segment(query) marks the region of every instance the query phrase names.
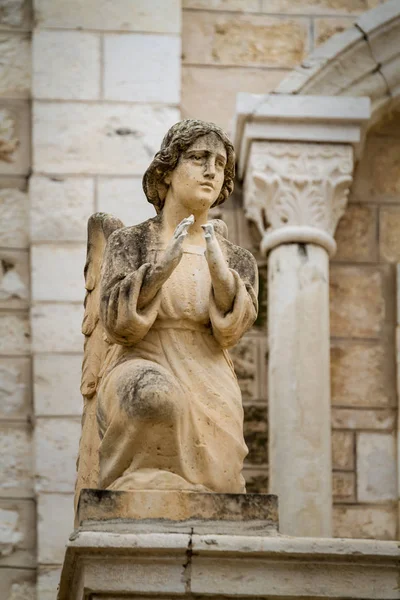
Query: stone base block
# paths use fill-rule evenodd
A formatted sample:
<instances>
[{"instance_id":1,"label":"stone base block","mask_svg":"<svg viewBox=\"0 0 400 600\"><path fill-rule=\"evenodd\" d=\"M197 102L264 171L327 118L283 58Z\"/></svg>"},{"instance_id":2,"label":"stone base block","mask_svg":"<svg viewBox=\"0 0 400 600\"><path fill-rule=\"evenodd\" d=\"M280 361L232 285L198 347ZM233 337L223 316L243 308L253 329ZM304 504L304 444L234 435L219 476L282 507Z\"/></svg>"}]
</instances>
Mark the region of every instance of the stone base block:
<instances>
[{"instance_id":1,"label":"stone base block","mask_svg":"<svg viewBox=\"0 0 400 600\"><path fill-rule=\"evenodd\" d=\"M183 531L201 533L239 533L249 535L273 535L278 533L278 500L276 496L264 494L231 494L201 493L186 491L172 491L140 490L132 492L85 489L81 492L78 508L77 521L85 530L112 531L116 528L121 531Z\"/></svg>"}]
</instances>

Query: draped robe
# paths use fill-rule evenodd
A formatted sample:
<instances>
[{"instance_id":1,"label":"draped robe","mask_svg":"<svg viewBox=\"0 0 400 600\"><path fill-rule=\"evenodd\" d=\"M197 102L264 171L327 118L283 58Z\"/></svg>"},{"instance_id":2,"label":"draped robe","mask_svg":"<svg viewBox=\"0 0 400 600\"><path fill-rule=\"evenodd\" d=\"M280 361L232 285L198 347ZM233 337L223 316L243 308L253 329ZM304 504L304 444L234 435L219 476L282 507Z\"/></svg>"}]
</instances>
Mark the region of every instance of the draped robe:
<instances>
[{"instance_id":1,"label":"draped robe","mask_svg":"<svg viewBox=\"0 0 400 600\"><path fill-rule=\"evenodd\" d=\"M243 436L243 412L240 389L227 348L234 345L253 323L257 314L257 267L254 258L248 251L236 246L217 233L217 238L235 281L235 295L232 307L226 314L222 313L215 302L208 265L202 247L187 245L179 264L151 302L139 311L137 304L145 273L165 249L159 243L163 219L161 215L139 225L118 230L109 237L103 264L101 288L101 318L108 340L113 343L103 369L98 398L97 417L101 442L99 452L100 474L99 487L103 489L126 490L143 489L182 489L211 492L240 493L246 490L241 470L247 451Z\"/></svg>"}]
</instances>

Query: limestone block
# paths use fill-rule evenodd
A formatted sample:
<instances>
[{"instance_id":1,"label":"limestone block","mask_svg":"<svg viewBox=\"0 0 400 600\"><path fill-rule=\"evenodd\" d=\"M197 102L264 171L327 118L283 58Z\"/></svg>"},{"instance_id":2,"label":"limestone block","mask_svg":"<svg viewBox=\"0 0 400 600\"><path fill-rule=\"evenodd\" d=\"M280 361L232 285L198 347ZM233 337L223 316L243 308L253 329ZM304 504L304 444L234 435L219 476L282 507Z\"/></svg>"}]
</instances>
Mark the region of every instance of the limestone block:
<instances>
[{"instance_id":1,"label":"limestone block","mask_svg":"<svg viewBox=\"0 0 400 600\"><path fill-rule=\"evenodd\" d=\"M5 33L0 32L0 52L2 59L0 66L0 96L17 97L26 97L30 95L31 79L31 55L30 36L24 33L20 34L10 32Z\"/></svg>"},{"instance_id":2,"label":"limestone block","mask_svg":"<svg viewBox=\"0 0 400 600\"><path fill-rule=\"evenodd\" d=\"M109 30L172 33L180 33L180 14L181 8L179 0L135 0L134 5L131 0L115 0L111 3L107 0L94 1L70 0L66 3L52 0L35 0L35 15L38 25L42 27L75 29L74 28Z\"/></svg>"},{"instance_id":3,"label":"limestone block","mask_svg":"<svg viewBox=\"0 0 400 600\"><path fill-rule=\"evenodd\" d=\"M340 431L334 430L332 433L332 465L333 469L346 471L354 469L354 458L355 450L354 433L346 431Z\"/></svg>"},{"instance_id":4,"label":"limestone block","mask_svg":"<svg viewBox=\"0 0 400 600\"><path fill-rule=\"evenodd\" d=\"M259 398L258 373L258 357L259 349L258 338L247 336L240 340L238 344L234 348L230 349L230 355L233 361L240 388L241 388L243 400L253 400Z\"/></svg>"},{"instance_id":5,"label":"limestone block","mask_svg":"<svg viewBox=\"0 0 400 600\"><path fill-rule=\"evenodd\" d=\"M50 178L39 176L33 176L30 180L30 198L31 208L30 217L31 237L32 241L55 241L59 242L68 241L86 241L87 233L87 222L91 214L95 213L94 202L94 182L92 178L86 177L56 177Z\"/></svg>"},{"instance_id":6,"label":"limestone block","mask_svg":"<svg viewBox=\"0 0 400 600\"><path fill-rule=\"evenodd\" d=\"M347 0L303 0L293 3L292 0L261 0L261 8L263 12L270 13L275 13L275 12L287 14L292 12L298 14L348 14L358 14L373 8L379 4L380 0L351 0L351 3Z\"/></svg>"},{"instance_id":7,"label":"limestone block","mask_svg":"<svg viewBox=\"0 0 400 600\"><path fill-rule=\"evenodd\" d=\"M29 305L29 256L28 252L22 251L11 251L0 249L0 308L15 309L26 309Z\"/></svg>"},{"instance_id":8,"label":"limestone block","mask_svg":"<svg viewBox=\"0 0 400 600\"><path fill-rule=\"evenodd\" d=\"M24 423L8 423L0 424L0 497L31 497L33 494L33 464L32 441L32 435L30 427Z\"/></svg>"},{"instance_id":9,"label":"limestone block","mask_svg":"<svg viewBox=\"0 0 400 600\"><path fill-rule=\"evenodd\" d=\"M180 37L176 36L132 33L133 34L109 34L104 37L104 95L107 100L113 100L139 102L155 102L165 104L179 104L180 98ZM132 69L132 59L136 65Z\"/></svg>"},{"instance_id":10,"label":"limestone block","mask_svg":"<svg viewBox=\"0 0 400 600\"><path fill-rule=\"evenodd\" d=\"M127 226L135 225L155 216L155 210L152 204L147 201L142 188L142 179L138 177L132 178L124 178L117 177L113 178L99 178L97 188L97 202L98 210L111 214L119 218Z\"/></svg>"},{"instance_id":11,"label":"limestone block","mask_svg":"<svg viewBox=\"0 0 400 600\"><path fill-rule=\"evenodd\" d=\"M57 590L60 579L61 573L61 567L54 566L50 567L44 566L45 567L40 566L38 570L37 587L37 600L54 600L57 596Z\"/></svg>"},{"instance_id":12,"label":"limestone block","mask_svg":"<svg viewBox=\"0 0 400 600\"><path fill-rule=\"evenodd\" d=\"M232 132L232 125L235 114L236 96L237 92L262 93L272 92L288 72L280 69L267 70L258 68L236 67L227 69L216 66L205 67L197 65L198 66L182 66L182 99L181 103L182 113L182 118L197 118L214 122L228 132ZM204 102L204 89L212 89L213 93L207 96L207 102Z\"/></svg>"},{"instance_id":13,"label":"limestone block","mask_svg":"<svg viewBox=\"0 0 400 600\"><path fill-rule=\"evenodd\" d=\"M380 255L381 259L391 262L400 262L400 209L396 206L386 206L380 208L379 215L379 235ZM400 140L399 142L399 149L400 147ZM400 188L399 190L399 197L400 195Z\"/></svg>"},{"instance_id":14,"label":"limestone block","mask_svg":"<svg viewBox=\"0 0 400 600\"><path fill-rule=\"evenodd\" d=\"M25 5L27 4L26 0L3 0L0 9L0 28L22 27L25 15Z\"/></svg>"},{"instance_id":15,"label":"limestone block","mask_svg":"<svg viewBox=\"0 0 400 600\"><path fill-rule=\"evenodd\" d=\"M332 488L333 498L334 502L355 502L355 474L350 472L335 471L332 475Z\"/></svg>"},{"instance_id":16,"label":"limestone block","mask_svg":"<svg viewBox=\"0 0 400 600\"><path fill-rule=\"evenodd\" d=\"M42 600L42 598L36 596L36 587L35 583L36 577L36 571L32 569L3 568L5 569L1 569L0 584L0 597L5 600Z\"/></svg>"},{"instance_id":17,"label":"limestone block","mask_svg":"<svg viewBox=\"0 0 400 600\"><path fill-rule=\"evenodd\" d=\"M100 94L100 36L97 34L79 31L48 31L36 29L33 41L33 97L41 99L88 100L98 99Z\"/></svg>"},{"instance_id":18,"label":"limestone block","mask_svg":"<svg viewBox=\"0 0 400 600\"><path fill-rule=\"evenodd\" d=\"M396 411L393 409L364 410L348 408L338 408L332 407L332 427L338 429L376 430L386 430L393 431L396 426Z\"/></svg>"},{"instance_id":19,"label":"limestone block","mask_svg":"<svg viewBox=\"0 0 400 600\"><path fill-rule=\"evenodd\" d=\"M244 435L246 444L249 450L249 454L246 458L246 464L260 465L267 464L268 460L268 407L254 404L252 405L246 405L244 409Z\"/></svg>"},{"instance_id":20,"label":"limestone block","mask_svg":"<svg viewBox=\"0 0 400 600\"><path fill-rule=\"evenodd\" d=\"M41 565L46 564L52 565L62 563L65 555L65 547L74 528L74 507L73 494L39 494L38 499L38 560Z\"/></svg>"},{"instance_id":21,"label":"limestone block","mask_svg":"<svg viewBox=\"0 0 400 600\"><path fill-rule=\"evenodd\" d=\"M32 279L32 300L38 302L44 301L71 302L83 302L85 294L85 287L83 275L83 270L86 259L86 246L83 244L47 245L33 245L31 249Z\"/></svg>"},{"instance_id":22,"label":"limestone block","mask_svg":"<svg viewBox=\"0 0 400 600\"><path fill-rule=\"evenodd\" d=\"M236 16L227 13L199 12L189 11L183 13L183 62L187 64L206 64L262 66L289 68L296 66L303 58L308 50L308 24L305 19L297 18L279 18L260 15L242 15L238 20Z\"/></svg>"},{"instance_id":23,"label":"limestone block","mask_svg":"<svg viewBox=\"0 0 400 600\"><path fill-rule=\"evenodd\" d=\"M27 194L16 189L0 189L0 247L17 248L28 248L29 244L29 204ZM1 110L0 112L0 120L1 118Z\"/></svg>"},{"instance_id":24,"label":"limestone block","mask_svg":"<svg viewBox=\"0 0 400 600\"><path fill-rule=\"evenodd\" d=\"M33 367L34 376L33 381L34 389L35 411L35 416L80 416L82 411L83 403L80 393L80 386L82 359L82 355L71 355L54 354L50 355L35 355Z\"/></svg>"},{"instance_id":25,"label":"limestone block","mask_svg":"<svg viewBox=\"0 0 400 600\"><path fill-rule=\"evenodd\" d=\"M335 239L337 243L337 250L334 260L337 261L362 262L372 262L376 261L377 255L377 208L370 206L350 203L347 207L344 215L339 222L335 235Z\"/></svg>"},{"instance_id":26,"label":"limestone block","mask_svg":"<svg viewBox=\"0 0 400 600\"><path fill-rule=\"evenodd\" d=\"M336 340L332 343L331 352L331 378L332 404L337 406L374 407L384 407L396 404L395 369L392 357L392 351L390 347L379 342L369 341L371 342L341 341Z\"/></svg>"},{"instance_id":27,"label":"limestone block","mask_svg":"<svg viewBox=\"0 0 400 600\"><path fill-rule=\"evenodd\" d=\"M80 419L71 418L37 418L35 434L36 444L36 481L35 488L38 493L44 492L73 493L76 474L76 459L81 429Z\"/></svg>"},{"instance_id":28,"label":"limestone block","mask_svg":"<svg viewBox=\"0 0 400 600\"><path fill-rule=\"evenodd\" d=\"M343 266L334 265L331 269L330 296L331 335L339 337L365 337L370 338L377 337L382 331L385 319L385 304L383 270L373 267L365 267Z\"/></svg>"},{"instance_id":29,"label":"limestone block","mask_svg":"<svg viewBox=\"0 0 400 600\"><path fill-rule=\"evenodd\" d=\"M364 432L357 435L357 496L359 502L376 502L397 499L396 448L396 439L394 434L378 433L368 433Z\"/></svg>"},{"instance_id":30,"label":"limestone block","mask_svg":"<svg viewBox=\"0 0 400 600\"><path fill-rule=\"evenodd\" d=\"M243 475L246 481L246 493L269 493L269 477L267 468L256 468L246 465L243 471Z\"/></svg>"},{"instance_id":31,"label":"limestone block","mask_svg":"<svg viewBox=\"0 0 400 600\"><path fill-rule=\"evenodd\" d=\"M315 19L314 23L315 39L315 45L318 46L326 42L330 38L337 33L341 33L353 25L354 20L350 18L340 17L336 18L320 19Z\"/></svg>"},{"instance_id":32,"label":"limestone block","mask_svg":"<svg viewBox=\"0 0 400 600\"><path fill-rule=\"evenodd\" d=\"M183 9L196 9L217 10L241 12L259 12L259 0L246 0L246 3L241 0L183 0L182 5Z\"/></svg>"},{"instance_id":33,"label":"limestone block","mask_svg":"<svg viewBox=\"0 0 400 600\"><path fill-rule=\"evenodd\" d=\"M30 388L31 384L31 367L29 358L21 358L15 357L11 358L5 357L0 357L0 418L24 419L32 413Z\"/></svg>"},{"instance_id":34,"label":"limestone block","mask_svg":"<svg viewBox=\"0 0 400 600\"><path fill-rule=\"evenodd\" d=\"M5 500L0 500L0 567L36 567L36 508L35 503L31 500L19 500L15 499Z\"/></svg>"},{"instance_id":35,"label":"limestone block","mask_svg":"<svg viewBox=\"0 0 400 600\"><path fill-rule=\"evenodd\" d=\"M394 137L385 136L379 137L380 136L369 135L367 139L362 159L356 169L352 191L359 202L368 202L397 201L400 191L400 173L399 164L400 140Z\"/></svg>"},{"instance_id":36,"label":"limestone block","mask_svg":"<svg viewBox=\"0 0 400 600\"><path fill-rule=\"evenodd\" d=\"M34 163L36 170L51 173L58 173L130 175L138 175L142 176L159 147L166 129L180 119L178 109L163 107L153 107L149 105L141 105L54 103L40 102L34 106L34 146L35 150Z\"/></svg>"},{"instance_id":37,"label":"limestone block","mask_svg":"<svg viewBox=\"0 0 400 600\"><path fill-rule=\"evenodd\" d=\"M0 175L11 176L28 176L30 169L30 105L28 101L13 99L2 99L0 105Z\"/></svg>"},{"instance_id":38,"label":"limestone block","mask_svg":"<svg viewBox=\"0 0 400 600\"><path fill-rule=\"evenodd\" d=\"M46 305L34 305L31 311L33 346L34 352L45 353L62 352L81 353L83 346L83 337L81 333L81 324L83 317L83 307L78 304L46 304Z\"/></svg>"},{"instance_id":39,"label":"limestone block","mask_svg":"<svg viewBox=\"0 0 400 600\"><path fill-rule=\"evenodd\" d=\"M28 315L15 313L16 314L8 314L4 313L0 315L0 355L27 355L30 351L30 327Z\"/></svg>"},{"instance_id":40,"label":"limestone block","mask_svg":"<svg viewBox=\"0 0 400 600\"><path fill-rule=\"evenodd\" d=\"M369 135L371 138L376 135L381 136L387 136L391 138L400 138L400 111L398 107L394 106L393 109L385 113L382 117L371 129Z\"/></svg>"},{"instance_id":41,"label":"limestone block","mask_svg":"<svg viewBox=\"0 0 400 600\"><path fill-rule=\"evenodd\" d=\"M335 537L352 538L369 538L381 540L391 540L396 539L397 521L397 508L390 506L347 505L334 505L333 510L333 524Z\"/></svg>"}]
</instances>

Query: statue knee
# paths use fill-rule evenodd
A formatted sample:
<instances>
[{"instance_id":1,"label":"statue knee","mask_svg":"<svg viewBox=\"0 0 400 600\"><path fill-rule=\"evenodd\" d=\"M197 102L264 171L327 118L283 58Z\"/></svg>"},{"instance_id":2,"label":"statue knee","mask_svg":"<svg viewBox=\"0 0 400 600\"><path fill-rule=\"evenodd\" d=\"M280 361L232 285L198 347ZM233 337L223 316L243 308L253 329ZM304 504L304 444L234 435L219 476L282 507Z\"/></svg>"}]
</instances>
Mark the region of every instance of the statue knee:
<instances>
[{"instance_id":1,"label":"statue knee","mask_svg":"<svg viewBox=\"0 0 400 600\"><path fill-rule=\"evenodd\" d=\"M177 387L168 375L163 373L157 368L148 367L148 368L132 373L127 373L120 381L118 387L118 393L121 406L130 417L144 420L165 421L175 421L179 413L179 392Z\"/></svg>"}]
</instances>

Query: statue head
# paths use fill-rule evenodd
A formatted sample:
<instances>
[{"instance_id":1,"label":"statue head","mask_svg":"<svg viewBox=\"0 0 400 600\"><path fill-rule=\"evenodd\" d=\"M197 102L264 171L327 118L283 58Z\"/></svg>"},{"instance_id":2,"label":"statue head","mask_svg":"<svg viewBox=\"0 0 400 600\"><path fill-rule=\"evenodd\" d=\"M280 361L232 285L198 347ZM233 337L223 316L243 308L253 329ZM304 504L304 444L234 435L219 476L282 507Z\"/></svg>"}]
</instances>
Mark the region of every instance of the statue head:
<instances>
[{"instance_id":1,"label":"statue head","mask_svg":"<svg viewBox=\"0 0 400 600\"><path fill-rule=\"evenodd\" d=\"M233 192L235 171L235 155L233 145L225 133L217 125L199 120L192 120L188 119L179 122L171 127L163 139L160 150L155 156L143 177L143 188L148 201L154 205L157 213L162 212L169 185L169 177L178 164L180 159L196 142L199 138L213 134L222 142L226 153L226 162L224 168L224 180L218 198L214 201L212 208L224 202Z\"/></svg>"}]
</instances>

